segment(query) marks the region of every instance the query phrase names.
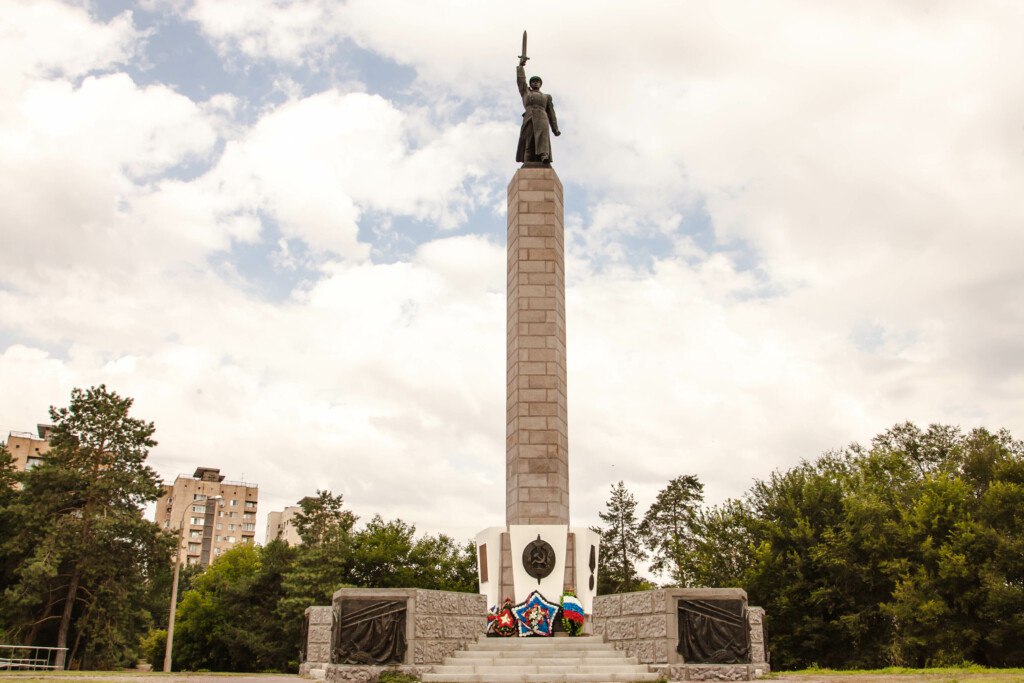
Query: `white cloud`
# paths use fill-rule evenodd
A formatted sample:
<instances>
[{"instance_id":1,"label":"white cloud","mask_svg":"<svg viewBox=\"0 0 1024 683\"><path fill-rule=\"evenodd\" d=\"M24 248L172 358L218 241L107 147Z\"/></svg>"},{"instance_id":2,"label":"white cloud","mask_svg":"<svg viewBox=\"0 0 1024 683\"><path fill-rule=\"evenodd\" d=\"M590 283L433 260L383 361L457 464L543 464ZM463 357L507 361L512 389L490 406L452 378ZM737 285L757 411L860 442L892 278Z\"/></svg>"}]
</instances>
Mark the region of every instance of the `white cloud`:
<instances>
[{"instance_id":1,"label":"white cloud","mask_svg":"<svg viewBox=\"0 0 1024 683\"><path fill-rule=\"evenodd\" d=\"M364 94L337 86L316 92L293 70L275 80L290 98L247 125L234 115L251 104L243 93L194 103L167 85L139 86L110 68L131 56L142 38L127 15L100 24L76 8L52 3L16 4L16 25L44 31L39 10L58 14L83 37L47 52L25 38L15 45L0 124L0 203L5 207L0 298L4 334L17 340L0 350L0 384L33 386L30 392L0 394L0 412L14 429L30 428L73 387L105 381L137 399L137 414L156 421L161 444L152 461L168 477L204 464L261 484L262 511L289 504L318 487L339 490L364 517L379 512L463 536L502 519L505 246L486 240L496 225L466 225L477 209L503 209L519 110L511 77L522 21L530 22L532 63L553 92L565 135L556 140L556 166L567 188L570 433L574 518L592 524L612 482L623 479L646 501L673 475L696 472L713 500L742 493L752 478L910 418L1022 430L1022 241L1021 88L1008 64L1022 63L1021 9L998 3L926 7L716 3L699 7L658 2L506 5L295 1L241 5L199 0L179 4L231 60L229 76L268 62L346 68L330 61L337 41L351 39L371 54L415 68L417 81L393 100L368 68ZM262 301L228 270L211 272L207 259L241 241L261 250L269 215L285 239L274 247L282 267L322 265L282 303ZM424 222L406 257L376 261L367 235L386 241L407 222L402 217ZM173 172L195 160L210 167L195 178ZM39 45L60 43L56 28Z\"/></svg>"},{"instance_id":2,"label":"white cloud","mask_svg":"<svg viewBox=\"0 0 1024 683\"><path fill-rule=\"evenodd\" d=\"M239 140L230 142L222 159L205 180L243 203L264 207L276 220L286 237L300 238L315 249L329 250L343 257L359 259L367 257L370 247L358 240L359 223L367 210L407 216L432 223L445 230L465 222L467 212L488 199L475 194L466 184L493 171L509 128L485 121L469 121L438 132L414 149L407 138L411 125L420 136L425 134L417 119L410 123L406 114L381 96L327 91L303 99L291 101L266 114ZM476 154L472 161L464 160L468 149Z\"/></svg>"},{"instance_id":3,"label":"white cloud","mask_svg":"<svg viewBox=\"0 0 1024 683\"><path fill-rule=\"evenodd\" d=\"M170 170L183 162L209 154L218 136L212 121L193 102L163 86L138 87L124 73L86 78L78 87L65 80L37 81L15 103L16 116L8 116L0 128L0 199L5 207L5 231L12 243L0 256L8 280L25 271L68 268L88 263L95 267L140 267L142 260L171 261L182 255L174 251L222 244L205 219L201 228L189 229L203 200L193 194L184 202L180 192L170 198L180 186L171 180L152 182L148 179Z\"/></svg>"},{"instance_id":4,"label":"white cloud","mask_svg":"<svg viewBox=\"0 0 1024 683\"><path fill-rule=\"evenodd\" d=\"M105 23L94 22L84 8L52 0L9 0L4 3L0 26L0 61L5 65L0 80L0 102L9 103L31 81L38 78L61 78L74 79L97 70L103 70L125 62L134 54L145 34L134 29L131 12L124 12ZM6 107L0 106L0 116Z\"/></svg>"}]
</instances>

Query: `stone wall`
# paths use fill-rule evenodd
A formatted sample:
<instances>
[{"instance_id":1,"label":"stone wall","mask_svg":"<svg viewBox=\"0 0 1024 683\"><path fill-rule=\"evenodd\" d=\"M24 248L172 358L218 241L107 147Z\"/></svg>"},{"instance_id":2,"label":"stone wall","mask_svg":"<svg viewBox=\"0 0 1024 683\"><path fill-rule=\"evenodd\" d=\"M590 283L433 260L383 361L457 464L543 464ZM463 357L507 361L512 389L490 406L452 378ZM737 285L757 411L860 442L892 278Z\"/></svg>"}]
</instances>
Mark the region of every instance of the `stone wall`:
<instances>
[{"instance_id":1,"label":"stone wall","mask_svg":"<svg viewBox=\"0 0 1024 683\"><path fill-rule=\"evenodd\" d=\"M306 634L305 659L300 665L300 673L308 676L313 669L322 669L330 660L330 650L332 619L332 606L315 606L305 609L305 616L308 626Z\"/></svg>"},{"instance_id":2,"label":"stone wall","mask_svg":"<svg viewBox=\"0 0 1024 683\"><path fill-rule=\"evenodd\" d=\"M412 591L409 610L409 618L412 623L412 636L409 640L410 650L406 663L418 665L437 664L457 650L464 649L467 643L475 641L485 633L487 612L486 597L480 594L461 593L418 589Z\"/></svg>"},{"instance_id":3,"label":"stone wall","mask_svg":"<svg viewBox=\"0 0 1024 683\"><path fill-rule=\"evenodd\" d=\"M407 605L406 622L407 649L404 663L393 666L374 666L329 664L333 607L312 607L305 610L310 619L306 646L307 660L300 668L300 674L319 677L325 674L326 680L338 683L375 683L383 670L396 670L417 676L430 670L454 652L477 640L485 633L487 608L485 595L416 589L372 589L342 588L333 595L335 603L343 597L363 599L405 600Z\"/></svg>"},{"instance_id":4,"label":"stone wall","mask_svg":"<svg viewBox=\"0 0 1024 683\"><path fill-rule=\"evenodd\" d=\"M760 607L748 607L750 630L751 652L751 662L756 664L767 662L766 638L765 639L764 624L765 610Z\"/></svg>"},{"instance_id":5,"label":"stone wall","mask_svg":"<svg viewBox=\"0 0 1024 683\"><path fill-rule=\"evenodd\" d=\"M647 664L670 680L749 680L768 671L763 631L764 609L757 607L748 607L751 642L751 663L740 665L709 665L685 664L676 648L679 640L677 606L680 599L704 600L713 599L748 600L744 590L736 588L716 589L674 588L623 594L598 596L594 598L592 621L594 635L603 637L618 649L638 658L640 663Z\"/></svg>"},{"instance_id":6,"label":"stone wall","mask_svg":"<svg viewBox=\"0 0 1024 683\"><path fill-rule=\"evenodd\" d=\"M676 618L674 601L670 607L667 589L623 594L596 596L593 602L592 627L594 636L602 636L620 650L624 650L628 656L636 656L641 664L670 663L678 628L674 622Z\"/></svg>"}]
</instances>

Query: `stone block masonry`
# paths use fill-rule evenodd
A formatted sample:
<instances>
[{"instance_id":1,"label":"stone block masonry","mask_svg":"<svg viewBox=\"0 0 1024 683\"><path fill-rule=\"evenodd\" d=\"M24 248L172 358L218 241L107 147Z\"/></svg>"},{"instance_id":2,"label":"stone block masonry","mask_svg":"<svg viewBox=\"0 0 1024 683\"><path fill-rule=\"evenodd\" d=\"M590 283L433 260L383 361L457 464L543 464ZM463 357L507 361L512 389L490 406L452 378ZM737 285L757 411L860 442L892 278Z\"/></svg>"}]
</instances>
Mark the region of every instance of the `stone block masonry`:
<instances>
[{"instance_id":1,"label":"stone block masonry","mask_svg":"<svg viewBox=\"0 0 1024 683\"><path fill-rule=\"evenodd\" d=\"M507 341L506 521L507 525L569 524L566 340L563 203L563 186L552 168L523 168L516 172L508 187Z\"/></svg>"},{"instance_id":2,"label":"stone block masonry","mask_svg":"<svg viewBox=\"0 0 1024 683\"><path fill-rule=\"evenodd\" d=\"M304 646L304 660L300 665L300 675L312 675L312 670L323 670L330 661L330 652L332 621L332 606L315 606L305 609L306 629L306 642Z\"/></svg>"},{"instance_id":3,"label":"stone block masonry","mask_svg":"<svg viewBox=\"0 0 1024 683\"><path fill-rule=\"evenodd\" d=\"M376 589L342 588L334 594L334 606L317 606L306 609L308 624L306 648L307 660L300 666L300 674L317 678L325 678L328 683L375 683L382 671L396 671L416 677L430 671L447 657L478 639L485 630L487 605L484 595L417 589ZM404 661L400 664L384 665L354 665L331 663L332 627L335 622L334 612L339 600L343 598L393 600L404 601L407 609L405 637L407 644Z\"/></svg>"},{"instance_id":4,"label":"stone block masonry","mask_svg":"<svg viewBox=\"0 0 1024 683\"><path fill-rule=\"evenodd\" d=\"M765 649L764 626L764 610L759 607L747 607L751 646L749 663L737 664L697 664L684 662L676 647L679 641L677 607L680 599L697 600L748 600L744 590L736 588L671 588L649 591L598 596L594 598L592 620L594 635L601 636L628 655L637 657L640 663L649 665L651 669L670 681L696 680L752 680L770 672Z\"/></svg>"}]
</instances>

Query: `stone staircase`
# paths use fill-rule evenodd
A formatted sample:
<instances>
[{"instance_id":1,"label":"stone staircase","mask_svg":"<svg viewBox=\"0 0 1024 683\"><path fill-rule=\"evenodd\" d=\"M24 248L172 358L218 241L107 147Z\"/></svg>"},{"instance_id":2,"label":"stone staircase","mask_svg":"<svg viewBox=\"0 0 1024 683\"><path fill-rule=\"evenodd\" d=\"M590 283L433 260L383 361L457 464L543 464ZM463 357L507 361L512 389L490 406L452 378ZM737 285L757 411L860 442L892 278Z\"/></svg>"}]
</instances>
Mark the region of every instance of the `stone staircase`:
<instances>
[{"instance_id":1,"label":"stone staircase","mask_svg":"<svg viewBox=\"0 0 1024 683\"><path fill-rule=\"evenodd\" d=\"M457 651L431 672L421 675L423 683L587 683L656 681L659 675L651 672L648 666L639 664L635 657L627 657L600 637L583 636L579 637L481 638L463 650Z\"/></svg>"}]
</instances>

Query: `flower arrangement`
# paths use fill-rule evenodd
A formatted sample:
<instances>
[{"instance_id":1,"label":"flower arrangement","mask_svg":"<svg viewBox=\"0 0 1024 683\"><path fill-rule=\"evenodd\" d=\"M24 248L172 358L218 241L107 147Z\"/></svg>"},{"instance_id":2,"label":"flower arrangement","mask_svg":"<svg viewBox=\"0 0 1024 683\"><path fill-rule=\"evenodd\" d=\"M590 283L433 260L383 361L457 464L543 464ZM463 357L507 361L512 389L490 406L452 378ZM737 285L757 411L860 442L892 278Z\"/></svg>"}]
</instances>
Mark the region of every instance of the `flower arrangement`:
<instances>
[{"instance_id":1,"label":"flower arrangement","mask_svg":"<svg viewBox=\"0 0 1024 683\"><path fill-rule=\"evenodd\" d=\"M547 637L553 635L553 625L559 608L558 604L549 602L537 591L533 591L524 602L517 605L513 608L513 612L519 621L519 636L538 636Z\"/></svg>"},{"instance_id":2,"label":"flower arrangement","mask_svg":"<svg viewBox=\"0 0 1024 683\"><path fill-rule=\"evenodd\" d=\"M578 636L582 634L585 623L584 607L573 591L565 591L562 596L561 601L561 622L564 629L570 636Z\"/></svg>"},{"instance_id":3,"label":"flower arrangement","mask_svg":"<svg viewBox=\"0 0 1024 683\"><path fill-rule=\"evenodd\" d=\"M501 607L493 607L489 610L487 634L502 637L510 637L517 634L517 620L513 610L513 604L510 598L506 597Z\"/></svg>"}]
</instances>

